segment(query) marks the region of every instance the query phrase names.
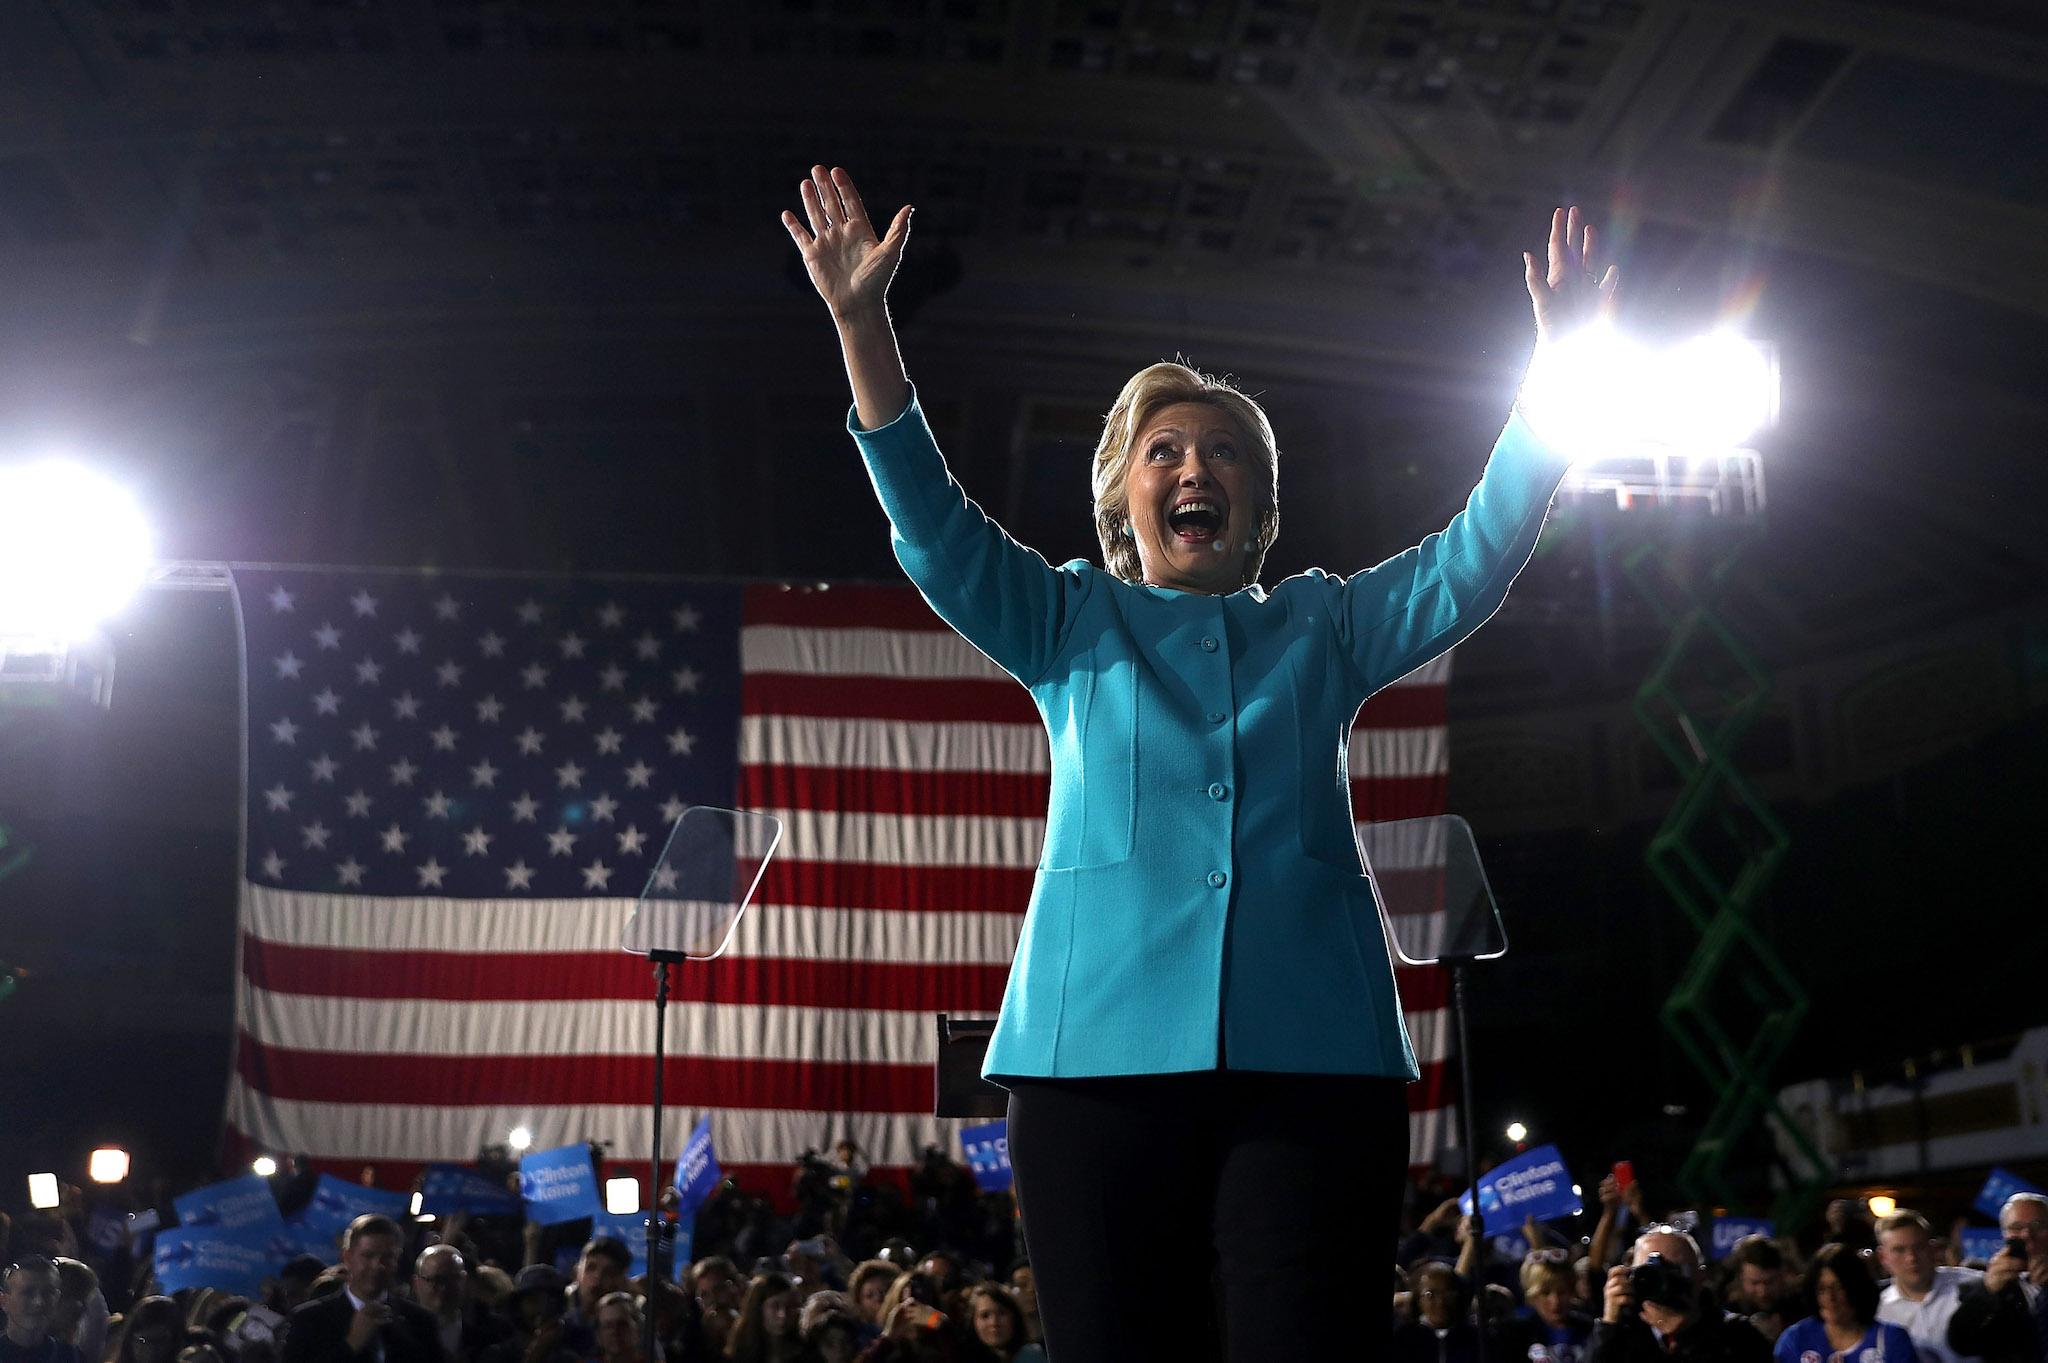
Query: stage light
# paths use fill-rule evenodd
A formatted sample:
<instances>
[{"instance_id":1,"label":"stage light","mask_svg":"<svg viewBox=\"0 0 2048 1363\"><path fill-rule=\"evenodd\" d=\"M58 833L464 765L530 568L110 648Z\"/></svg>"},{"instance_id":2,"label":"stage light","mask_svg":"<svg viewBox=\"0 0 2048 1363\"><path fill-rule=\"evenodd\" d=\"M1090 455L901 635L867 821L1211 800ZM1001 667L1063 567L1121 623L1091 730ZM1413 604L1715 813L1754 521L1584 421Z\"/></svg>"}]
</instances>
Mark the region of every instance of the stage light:
<instances>
[{"instance_id":1,"label":"stage light","mask_svg":"<svg viewBox=\"0 0 2048 1363\"><path fill-rule=\"evenodd\" d=\"M1893 1214L1897 1209L1897 1200L1890 1195L1878 1194L1867 1198L1867 1205L1874 1218L1880 1220Z\"/></svg>"},{"instance_id":2,"label":"stage light","mask_svg":"<svg viewBox=\"0 0 2048 1363\"><path fill-rule=\"evenodd\" d=\"M89 1156L88 1171L92 1181L102 1184L113 1184L122 1182L128 1176L131 1162L129 1152L119 1147L110 1146L94 1149Z\"/></svg>"},{"instance_id":3,"label":"stage light","mask_svg":"<svg viewBox=\"0 0 2048 1363\"><path fill-rule=\"evenodd\" d=\"M1572 1186L1572 1192L1575 1197L1579 1197L1583 1196L1581 1185L1574 1183Z\"/></svg>"},{"instance_id":4,"label":"stage light","mask_svg":"<svg viewBox=\"0 0 2048 1363\"><path fill-rule=\"evenodd\" d=\"M267 1178L271 1177L277 1173L278 1167L276 1160L268 1155L256 1157L251 1166L252 1172L259 1177Z\"/></svg>"},{"instance_id":5,"label":"stage light","mask_svg":"<svg viewBox=\"0 0 2048 1363\"><path fill-rule=\"evenodd\" d=\"M28 1174L29 1201L32 1207L38 1210L51 1210L58 1207L60 1200L57 1176L52 1172Z\"/></svg>"},{"instance_id":6,"label":"stage light","mask_svg":"<svg viewBox=\"0 0 2048 1363\"><path fill-rule=\"evenodd\" d=\"M410 1214L416 1217L421 1217L424 1199L423 1192L416 1191L412 1193L409 1206Z\"/></svg>"},{"instance_id":7,"label":"stage light","mask_svg":"<svg viewBox=\"0 0 2048 1363\"><path fill-rule=\"evenodd\" d=\"M1510 1122L1505 1131L1505 1135L1509 1141L1518 1143L1524 1141L1528 1135L1528 1129L1521 1121Z\"/></svg>"},{"instance_id":8,"label":"stage light","mask_svg":"<svg viewBox=\"0 0 2048 1363\"><path fill-rule=\"evenodd\" d=\"M622 1176L607 1179L605 1187L606 1207L608 1214L626 1214L639 1211L641 1206L640 1186L636 1177Z\"/></svg>"},{"instance_id":9,"label":"stage light","mask_svg":"<svg viewBox=\"0 0 2048 1363\"><path fill-rule=\"evenodd\" d=\"M1538 345L1517 404L1538 435L1576 463L1649 454L1711 456L1734 450L1777 419L1779 387L1776 363L1768 349L1725 328L1661 349L1654 348L1602 322L1560 340Z\"/></svg>"},{"instance_id":10,"label":"stage light","mask_svg":"<svg viewBox=\"0 0 2048 1363\"><path fill-rule=\"evenodd\" d=\"M513 1150L522 1152L531 1147L533 1138L530 1129L524 1126L514 1127L509 1135L508 1142Z\"/></svg>"},{"instance_id":11,"label":"stage light","mask_svg":"<svg viewBox=\"0 0 2048 1363\"><path fill-rule=\"evenodd\" d=\"M64 460L46 459L0 465L0 635L66 644L89 636L97 625L119 610L142 584L152 557L152 537L142 514L127 491L104 476Z\"/></svg>"}]
</instances>

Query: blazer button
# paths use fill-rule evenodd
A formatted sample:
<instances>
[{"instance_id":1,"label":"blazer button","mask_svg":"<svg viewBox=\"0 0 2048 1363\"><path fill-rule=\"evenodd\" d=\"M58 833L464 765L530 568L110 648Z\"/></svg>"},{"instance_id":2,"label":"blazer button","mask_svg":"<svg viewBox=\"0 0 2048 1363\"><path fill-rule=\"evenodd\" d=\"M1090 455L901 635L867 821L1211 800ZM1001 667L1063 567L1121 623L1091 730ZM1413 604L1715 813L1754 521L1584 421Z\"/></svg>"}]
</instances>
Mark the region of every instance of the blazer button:
<instances>
[{"instance_id":1,"label":"blazer button","mask_svg":"<svg viewBox=\"0 0 2048 1363\"><path fill-rule=\"evenodd\" d=\"M1227 875L1219 870L1209 872L1207 879L1209 886L1221 889L1227 882Z\"/></svg>"},{"instance_id":2,"label":"blazer button","mask_svg":"<svg viewBox=\"0 0 2048 1363\"><path fill-rule=\"evenodd\" d=\"M1219 801L1225 800L1228 794L1228 789L1223 783L1217 782L1211 784L1206 790L1212 800Z\"/></svg>"},{"instance_id":3,"label":"blazer button","mask_svg":"<svg viewBox=\"0 0 2048 1363\"><path fill-rule=\"evenodd\" d=\"M1200 641L1200 646L1204 651L1213 653L1218 649L1218 642L1213 636L1205 636Z\"/></svg>"},{"instance_id":4,"label":"blazer button","mask_svg":"<svg viewBox=\"0 0 2048 1363\"><path fill-rule=\"evenodd\" d=\"M1225 722L1227 715L1222 712L1209 712L1206 716L1206 721L1212 725L1219 725Z\"/></svg>"}]
</instances>

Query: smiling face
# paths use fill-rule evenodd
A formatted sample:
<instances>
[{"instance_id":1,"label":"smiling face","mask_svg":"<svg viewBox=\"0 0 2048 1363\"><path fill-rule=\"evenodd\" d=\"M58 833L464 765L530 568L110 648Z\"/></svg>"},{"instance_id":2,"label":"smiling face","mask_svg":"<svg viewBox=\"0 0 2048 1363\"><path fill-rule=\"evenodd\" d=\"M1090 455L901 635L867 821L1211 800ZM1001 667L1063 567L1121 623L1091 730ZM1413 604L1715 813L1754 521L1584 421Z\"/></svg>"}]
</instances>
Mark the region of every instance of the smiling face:
<instances>
[{"instance_id":1,"label":"smiling face","mask_svg":"<svg viewBox=\"0 0 2048 1363\"><path fill-rule=\"evenodd\" d=\"M1247 551L1263 511L1254 462L1246 441L1226 412L1208 403L1180 402L1160 409L1139 433L1133 447L1127 484L1125 514L1133 533L1146 584L1211 594L1233 592L1246 585Z\"/></svg>"}]
</instances>

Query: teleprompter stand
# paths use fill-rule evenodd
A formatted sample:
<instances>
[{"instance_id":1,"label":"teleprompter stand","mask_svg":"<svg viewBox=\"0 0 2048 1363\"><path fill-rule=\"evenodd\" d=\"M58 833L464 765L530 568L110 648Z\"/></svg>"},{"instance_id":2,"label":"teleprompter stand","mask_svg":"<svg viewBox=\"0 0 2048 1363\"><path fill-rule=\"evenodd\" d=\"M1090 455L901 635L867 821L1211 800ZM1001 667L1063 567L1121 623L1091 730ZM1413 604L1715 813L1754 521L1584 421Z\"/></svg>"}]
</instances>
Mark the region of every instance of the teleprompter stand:
<instances>
[{"instance_id":1,"label":"teleprompter stand","mask_svg":"<svg viewBox=\"0 0 2048 1363\"><path fill-rule=\"evenodd\" d=\"M1488 1245L1479 1198L1479 1164L1466 998L1468 966L1504 956L1508 942L1468 824L1454 814L1363 825L1359 839L1390 944L1401 961L1413 965L1437 965L1451 970L1452 1006L1461 1075L1461 1126L1468 1187L1477 1238L1475 1284L1483 1284ZM1483 1295L1475 1293L1478 1363L1487 1363Z\"/></svg>"},{"instance_id":2,"label":"teleprompter stand","mask_svg":"<svg viewBox=\"0 0 2048 1363\"><path fill-rule=\"evenodd\" d=\"M646 1363L661 1363L656 1332L660 1287L669 1277L667 1259L674 1228L662 1217L660 1204L665 1055L665 1014L670 992L670 968L678 962L715 960L727 950L781 836L782 824L772 816L694 805L679 818L626 924L621 947L628 952L647 956L654 964L655 1014L650 1165L645 1229L649 1300L642 1337Z\"/></svg>"}]
</instances>

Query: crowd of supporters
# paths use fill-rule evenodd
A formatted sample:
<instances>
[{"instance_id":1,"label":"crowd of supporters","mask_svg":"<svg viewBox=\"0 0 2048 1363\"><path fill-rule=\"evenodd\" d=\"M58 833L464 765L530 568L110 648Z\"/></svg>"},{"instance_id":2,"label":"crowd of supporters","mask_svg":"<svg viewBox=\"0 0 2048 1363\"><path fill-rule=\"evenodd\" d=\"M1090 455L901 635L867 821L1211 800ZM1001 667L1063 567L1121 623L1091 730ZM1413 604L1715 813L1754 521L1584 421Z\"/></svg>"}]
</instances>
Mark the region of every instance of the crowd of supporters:
<instances>
[{"instance_id":1,"label":"crowd of supporters","mask_svg":"<svg viewBox=\"0 0 2048 1363\"><path fill-rule=\"evenodd\" d=\"M806 1160L786 1212L728 1186L699 1212L689 1258L669 1284L630 1275L634 1255L615 1238L560 1242L586 1228L532 1226L515 1217L356 1218L327 1262L307 1254L285 1265L254 1299L204 1288L160 1296L145 1255L92 1238L74 1193L63 1211L0 1220L1 1363L630 1363L641 1358L648 1311L667 1363L736 1359L750 1363L1032 1360L1044 1358L1033 1280L1008 1196L978 1194L967 1172L934 1152L904 1191L866 1184L855 1150L834 1161ZM2020 1193L2000 1215L2006 1247L1982 1265L1959 1264L1958 1240L1903 1209L1874 1223L1858 1203L1836 1202L1814 1235L1743 1239L1716 1263L1703 1256L1686 1214L1652 1220L1639 1182L1624 1189L1607 1178L1591 1235L1525 1224L1526 1255L1500 1256L1451 1199L1412 1219L1397 1250L1392 1312L1395 1363L1754 1363L2048 1363L2048 1199ZM1385 1356L1385 1319L1359 1303L1359 1358ZM1218 1313L1223 1308L1192 1274L1186 1301L1132 1307Z\"/></svg>"}]
</instances>

